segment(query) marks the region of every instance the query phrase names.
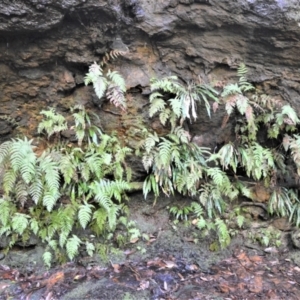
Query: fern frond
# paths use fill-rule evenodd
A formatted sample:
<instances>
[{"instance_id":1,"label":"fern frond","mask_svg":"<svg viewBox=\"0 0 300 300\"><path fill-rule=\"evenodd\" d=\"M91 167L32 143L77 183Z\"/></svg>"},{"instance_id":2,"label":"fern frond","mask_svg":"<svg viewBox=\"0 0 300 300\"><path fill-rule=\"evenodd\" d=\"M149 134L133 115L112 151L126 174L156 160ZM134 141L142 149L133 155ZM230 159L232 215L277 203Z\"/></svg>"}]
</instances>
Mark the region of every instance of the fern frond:
<instances>
[{"instance_id":1,"label":"fern frond","mask_svg":"<svg viewBox=\"0 0 300 300\"><path fill-rule=\"evenodd\" d=\"M103 66L109 62L109 60L113 59L113 60L119 57L120 56L125 56L128 52L117 50L113 49L115 50L111 50L110 52L106 52L100 64L102 66Z\"/></svg>"},{"instance_id":2,"label":"fern frond","mask_svg":"<svg viewBox=\"0 0 300 300\"><path fill-rule=\"evenodd\" d=\"M44 130L47 134L49 139L53 134L58 133L68 128L66 120L61 114L57 113L56 112L54 108L50 108L49 110L44 110L39 113L43 115L44 115L45 119L40 122L38 126L38 133L42 133Z\"/></svg>"},{"instance_id":3,"label":"fern frond","mask_svg":"<svg viewBox=\"0 0 300 300\"><path fill-rule=\"evenodd\" d=\"M142 158L142 162L145 170L148 172L149 172L150 167L152 167L154 159L154 157L153 153L145 153Z\"/></svg>"},{"instance_id":4,"label":"fern frond","mask_svg":"<svg viewBox=\"0 0 300 300\"><path fill-rule=\"evenodd\" d=\"M78 218L79 222L83 229L85 229L87 225L91 219L92 215L92 212L94 208L94 206L90 204L86 203L85 203L79 207L78 216Z\"/></svg>"},{"instance_id":5,"label":"fern frond","mask_svg":"<svg viewBox=\"0 0 300 300\"><path fill-rule=\"evenodd\" d=\"M66 248L67 254L70 260L73 260L74 258L78 253L80 244L81 244L81 240L75 235L74 235L70 238L69 238L66 244Z\"/></svg>"},{"instance_id":6,"label":"fern frond","mask_svg":"<svg viewBox=\"0 0 300 300\"><path fill-rule=\"evenodd\" d=\"M234 84L230 84L225 86L223 91L221 95L221 97L226 98L233 95L242 94L242 92L238 84L236 83Z\"/></svg>"},{"instance_id":7,"label":"fern frond","mask_svg":"<svg viewBox=\"0 0 300 300\"><path fill-rule=\"evenodd\" d=\"M295 110L289 105L284 105L281 109L281 113L282 115L286 115L289 119L291 122L292 123L288 125L295 125L299 123L300 121Z\"/></svg>"},{"instance_id":8,"label":"fern frond","mask_svg":"<svg viewBox=\"0 0 300 300\"><path fill-rule=\"evenodd\" d=\"M290 146L289 144L291 151L291 155L295 163L297 168L297 172L300 177L300 136L298 135L293 135L293 138L290 138Z\"/></svg>"},{"instance_id":9,"label":"fern frond","mask_svg":"<svg viewBox=\"0 0 300 300\"><path fill-rule=\"evenodd\" d=\"M110 197L112 193L110 187L111 186L109 181L103 180L101 180L97 183L93 183L91 186L91 188L95 196L95 198L102 207L109 211L112 204L111 197Z\"/></svg>"},{"instance_id":10,"label":"fern frond","mask_svg":"<svg viewBox=\"0 0 300 300\"><path fill-rule=\"evenodd\" d=\"M159 139L156 133L152 134L149 134L146 139L144 143L144 147L146 152L147 153L149 154L155 145L155 144L159 142Z\"/></svg>"},{"instance_id":11,"label":"fern frond","mask_svg":"<svg viewBox=\"0 0 300 300\"><path fill-rule=\"evenodd\" d=\"M172 93L175 94L182 90L182 88L178 81L178 77L176 76L170 76L160 79L153 78L150 80L151 86L150 84L151 91L161 90L168 93Z\"/></svg>"},{"instance_id":12,"label":"fern frond","mask_svg":"<svg viewBox=\"0 0 300 300\"><path fill-rule=\"evenodd\" d=\"M18 181L15 187L17 201L19 201L20 202L23 207L27 199L28 195L28 186L22 181Z\"/></svg>"},{"instance_id":13,"label":"fern frond","mask_svg":"<svg viewBox=\"0 0 300 300\"><path fill-rule=\"evenodd\" d=\"M161 122L165 127L166 123L170 117L171 115L171 110L168 108L167 108L162 111L161 112L159 115L160 122Z\"/></svg>"},{"instance_id":14,"label":"fern frond","mask_svg":"<svg viewBox=\"0 0 300 300\"><path fill-rule=\"evenodd\" d=\"M175 135L180 139L181 143L188 144L190 142L191 138L191 137L190 133L180 126L179 126L174 129L174 131Z\"/></svg>"},{"instance_id":15,"label":"fern frond","mask_svg":"<svg viewBox=\"0 0 300 300\"><path fill-rule=\"evenodd\" d=\"M239 95L236 102L236 106L239 112L243 115L245 114L249 106L249 103L248 98L242 95Z\"/></svg>"},{"instance_id":16,"label":"fern frond","mask_svg":"<svg viewBox=\"0 0 300 300\"><path fill-rule=\"evenodd\" d=\"M53 209L53 208L60 196L59 192L55 189L51 189L51 187L50 186L48 191L47 189L44 193L42 201L43 201L43 204L47 209L50 213Z\"/></svg>"},{"instance_id":17,"label":"fern frond","mask_svg":"<svg viewBox=\"0 0 300 300\"><path fill-rule=\"evenodd\" d=\"M280 187L282 188L276 188L271 195L268 204L268 211L272 214L276 213L281 216L288 216L292 213L293 205L289 196L288 190L286 188Z\"/></svg>"},{"instance_id":18,"label":"fern frond","mask_svg":"<svg viewBox=\"0 0 300 300\"><path fill-rule=\"evenodd\" d=\"M89 71L89 75L90 73L92 77L93 76L97 77L102 76L103 72L101 66L99 66L95 61L91 66L90 64Z\"/></svg>"},{"instance_id":19,"label":"fern frond","mask_svg":"<svg viewBox=\"0 0 300 300\"><path fill-rule=\"evenodd\" d=\"M254 86L247 81L246 74L248 73L248 69L244 63L241 63L238 68L237 75L238 73L239 79L239 84L242 90L245 92L249 91L254 89Z\"/></svg>"},{"instance_id":20,"label":"fern frond","mask_svg":"<svg viewBox=\"0 0 300 300\"><path fill-rule=\"evenodd\" d=\"M43 154L38 160L41 170L45 175L44 174L45 181L48 187L58 192L60 185L60 180L59 167L57 163L53 161L51 157L49 155L45 155Z\"/></svg>"},{"instance_id":21,"label":"fern frond","mask_svg":"<svg viewBox=\"0 0 300 300\"><path fill-rule=\"evenodd\" d=\"M32 198L32 199L36 205L37 205L43 194L44 184L43 186L42 176L41 171L40 173L37 169L36 175L29 187L29 193Z\"/></svg>"},{"instance_id":22,"label":"fern frond","mask_svg":"<svg viewBox=\"0 0 300 300\"><path fill-rule=\"evenodd\" d=\"M93 218L92 227L95 233L98 235L104 231L107 223L107 217L108 215L107 210L101 207L93 213Z\"/></svg>"},{"instance_id":23,"label":"fern frond","mask_svg":"<svg viewBox=\"0 0 300 300\"><path fill-rule=\"evenodd\" d=\"M61 157L59 166L60 168L60 170L64 178L64 181L68 184L70 183L76 172L76 167L77 167L74 163L71 155L67 154Z\"/></svg>"},{"instance_id":24,"label":"fern frond","mask_svg":"<svg viewBox=\"0 0 300 300\"><path fill-rule=\"evenodd\" d=\"M86 244L86 251L90 257L92 257L95 251L95 247L94 244L87 241L86 240L85 246Z\"/></svg>"},{"instance_id":25,"label":"fern frond","mask_svg":"<svg viewBox=\"0 0 300 300\"><path fill-rule=\"evenodd\" d=\"M168 100L170 103L173 114L178 118L183 114L183 110L182 110L184 106L182 102L183 99L180 98L176 96L177 97Z\"/></svg>"},{"instance_id":26,"label":"fern frond","mask_svg":"<svg viewBox=\"0 0 300 300\"><path fill-rule=\"evenodd\" d=\"M1 223L3 227L7 227L11 222L11 216L16 212L16 208L9 199L1 199L0 197L0 223ZM1 233L0 235L1 237Z\"/></svg>"},{"instance_id":27,"label":"fern frond","mask_svg":"<svg viewBox=\"0 0 300 300\"><path fill-rule=\"evenodd\" d=\"M32 218L30 220L30 228L35 235L37 235L39 231L40 225L39 227L39 223L36 219Z\"/></svg>"},{"instance_id":28,"label":"fern frond","mask_svg":"<svg viewBox=\"0 0 300 300\"><path fill-rule=\"evenodd\" d=\"M107 74L109 80L108 82L106 95L109 100L117 107L119 107L123 110L126 110L126 97L125 99L126 86L125 82L123 78L118 72L114 71L112 72L109 70Z\"/></svg>"},{"instance_id":29,"label":"fern frond","mask_svg":"<svg viewBox=\"0 0 300 300\"><path fill-rule=\"evenodd\" d=\"M19 139L15 140L12 141L12 144L10 154L10 160L12 167L15 172L19 171L24 181L28 184L33 178L35 174L36 158L36 156L33 150L32 141L32 140L28 141L26 138L23 140Z\"/></svg>"},{"instance_id":30,"label":"fern frond","mask_svg":"<svg viewBox=\"0 0 300 300\"><path fill-rule=\"evenodd\" d=\"M108 221L109 227L112 231L114 229L117 223L117 217L119 209L119 206L114 204L110 207L110 210L108 212Z\"/></svg>"},{"instance_id":31,"label":"fern frond","mask_svg":"<svg viewBox=\"0 0 300 300\"><path fill-rule=\"evenodd\" d=\"M161 138L162 141L160 142L158 146L159 150L159 159L162 163L162 165L167 166L169 166L171 161L171 157L172 143L166 139L165 138Z\"/></svg>"},{"instance_id":32,"label":"fern frond","mask_svg":"<svg viewBox=\"0 0 300 300\"><path fill-rule=\"evenodd\" d=\"M108 83L106 79L103 75L103 72L101 67L95 62L89 67L89 73L87 73L84 79L84 80L85 85L89 85L87 84L92 83L96 94L99 99L101 99L103 96L107 88Z\"/></svg>"},{"instance_id":33,"label":"fern frond","mask_svg":"<svg viewBox=\"0 0 300 300\"><path fill-rule=\"evenodd\" d=\"M5 143L0 144L0 165L5 165L6 162L9 156L11 151L12 143L11 141L6 141L8 142L3 142Z\"/></svg>"},{"instance_id":34,"label":"fern frond","mask_svg":"<svg viewBox=\"0 0 300 300\"><path fill-rule=\"evenodd\" d=\"M227 226L224 221L219 218L217 218L216 217L215 222L217 229L219 242L221 246L221 248L223 248L227 247L230 243L231 240L229 232Z\"/></svg>"},{"instance_id":35,"label":"fern frond","mask_svg":"<svg viewBox=\"0 0 300 300\"><path fill-rule=\"evenodd\" d=\"M165 110L166 103L165 102L163 99L156 97L151 101L149 111L149 116L152 117L158 112L164 112ZM159 94L160 96L162 95L160 94Z\"/></svg>"},{"instance_id":36,"label":"fern frond","mask_svg":"<svg viewBox=\"0 0 300 300\"><path fill-rule=\"evenodd\" d=\"M28 215L20 213L15 213L12 217L12 229L17 233L20 235L22 235L27 228L29 224L29 219L30 217Z\"/></svg>"},{"instance_id":37,"label":"fern frond","mask_svg":"<svg viewBox=\"0 0 300 300\"><path fill-rule=\"evenodd\" d=\"M6 195L7 195L14 190L15 183L17 179L17 174L13 169L9 169L4 173L3 184L3 188Z\"/></svg>"},{"instance_id":38,"label":"fern frond","mask_svg":"<svg viewBox=\"0 0 300 300\"><path fill-rule=\"evenodd\" d=\"M44 253L42 257L43 257L44 264L49 268L51 267L52 256L51 252L47 251L45 252Z\"/></svg>"}]
</instances>

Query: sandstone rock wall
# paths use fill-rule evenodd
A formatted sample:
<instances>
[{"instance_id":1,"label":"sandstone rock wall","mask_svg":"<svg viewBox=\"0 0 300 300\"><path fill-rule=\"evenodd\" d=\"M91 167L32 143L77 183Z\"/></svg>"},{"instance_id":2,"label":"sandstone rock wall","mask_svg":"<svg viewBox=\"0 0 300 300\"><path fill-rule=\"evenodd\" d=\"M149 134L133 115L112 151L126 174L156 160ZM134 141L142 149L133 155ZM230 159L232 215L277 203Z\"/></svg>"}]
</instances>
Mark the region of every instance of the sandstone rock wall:
<instances>
[{"instance_id":1,"label":"sandstone rock wall","mask_svg":"<svg viewBox=\"0 0 300 300\"><path fill-rule=\"evenodd\" d=\"M249 78L264 91L291 103L298 108L300 93L300 5L298 0L120 0L14 0L2 0L0 4L0 139L5 139L19 131L32 135L39 119L39 111L49 106L56 106L63 111L75 103L85 103L99 113L105 129L118 129L122 134L137 130L147 117L144 107L148 99L142 95L146 90L150 78L156 75L175 74L186 81L200 78L205 82L209 81L214 84L225 83L231 80L240 62L244 61L250 69ZM101 107L91 88L83 86L83 77L92 61L100 61L104 53L112 49L125 49L130 51L126 57L119 58L113 63L113 67L122 73L132 94L127 116L107 112L115 112L106 102ZM201 135L200 139L209 145L222 142L230 133L230 124L226 133L220 134L221 112L210 120L203 115L198 123L192 125L193 134ZM19 125L16 129L15 121Z\"/></svg>"}]
</instances>

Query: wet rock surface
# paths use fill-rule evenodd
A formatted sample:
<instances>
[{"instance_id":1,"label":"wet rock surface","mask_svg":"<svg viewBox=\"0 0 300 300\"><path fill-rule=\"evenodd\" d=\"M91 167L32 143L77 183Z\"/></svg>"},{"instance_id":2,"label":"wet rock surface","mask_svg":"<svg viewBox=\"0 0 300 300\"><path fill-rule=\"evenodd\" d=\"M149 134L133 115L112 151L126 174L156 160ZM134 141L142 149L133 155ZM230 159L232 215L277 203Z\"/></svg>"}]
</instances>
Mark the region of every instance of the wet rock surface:
<instances>
[{"instance_id":1,"label":"wet rock surface","mask_svg":"<svg viewBox=\"0 0 300 300\"><path fill-rule=\"evenodd\" d=\"M66 103L79 103L78 90L82 89L84 75L93 61L100 61L104 54L120 45L129 51L126 55L112 62L109 67L120 71L126 80L128 88L141 87L146 88L151 77L169 74L175 74L184 80L199 80L219 86L231 81L240 62L244 61L250 69L249 80L258 85L261 91L289 102L297 107L300 91L299 58L300 10L298 1L273 0L205 1L182 1L114 0L106 1L94 0L46 1L42 0L22 1L13 1L3 0L0 5L0 88L1 92L0 113L15 120L21 118L20 126L27 126L27 134L33 134L39 111L48 106L66 107ZM213 147L227 141L233 132L230 123L221 134L222 115L221 111L209 121L204 110L197 123L192 124L190 129L193 135L200 136L201 143ZM98 113L101 107L89 86L85 102ZM110 129L120 129L118 120L111 113L107 118ZM10 133L10 128L4 126L0 133L0 139ZM132 97L133 107L140 101L140 97ZM139 115L139 111L128 111L135 116Z\"/></svg>"},{"instance_id":2,"label":"wet rock surface","mask_svg":"<svg viewBox=\"0 0 300 300\"><path fill-rule=\"evenodd\" d=\"M156 0L63 0L59 1L37 0L1 0L0 8L0 142L20 133L34 137L41 110L49 106L56 107L64 113L74 104L84 104L99 114L104 131L117 130L120 137L128 136L128 144L135 149L137 133L149 119L146 110L149 79L154 76L177 74L183 81L198 80L209 82L217 88L233 80L239 63L244 61L249 68L249 78L262 93L267 93L281 101L290 102L299 112L300 82L300 5L298 0L223 0ZM216 299L220 298L237 299L256 299L257 295L263 299L299 299L299 252L286 242L292 252L266 252L246 247L242 240L223 252L213 255L209 250L210 239L195 245L188 229L178 232L168 223L168 214L142 211L142 215L133 215L142 230L155 235L156 241L146 247L146 256L138 251L131 255L124 253L107 265L100 259L79 261L46 271L42 266L42 249L32 242L33 249L12 252L0 261L0 299L52 299L160 299ZM108 68L119 70L126 80L130 98L126 115L122 114L105 101L97 99L92 88L83 86L83 77L92 61L100 61L105 53L113 49L129 51L123 56L109 63ZM198 121L189 125L195 142L202 146L217 147L231 138L233 128L229 122L221 131L223 113L219 111L210 120L203 109ZM299 244L299 231L286 234L296 248ZM143 177L143 167L134 161L136 178ZM162 133L165 129L154 120L150 125ZM286 231L285 223L277 221L276 228ZM261 219L262 209L255 217ZM65 132L66 138L73 135L69 132ZM146 229L151 224L151 230Z\"/></svg>"}]
</instances>

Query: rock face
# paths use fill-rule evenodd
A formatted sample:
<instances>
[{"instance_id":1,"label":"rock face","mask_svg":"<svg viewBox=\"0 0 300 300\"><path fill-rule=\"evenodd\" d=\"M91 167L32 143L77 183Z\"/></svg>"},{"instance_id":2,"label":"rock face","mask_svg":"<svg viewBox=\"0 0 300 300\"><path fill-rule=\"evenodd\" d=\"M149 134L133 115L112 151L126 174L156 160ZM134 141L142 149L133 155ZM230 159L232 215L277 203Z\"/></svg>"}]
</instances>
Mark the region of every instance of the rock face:
<instances>
[{"instance_id":1,"label":"rock face","mask_svg":"<svg viewBox=\"0 0 300 300\"><path fill-rule=\"evenodd\" d=\"M243 60L250 69L249 79L264 91L291 103L297 108L300 95L300 5L298 0L155 0L61 0L57 1L45 0L1 0L0 8L0 140L6 139L15 132L12 120L19 123L18 129L31 136L39 118L39 111L49 106L56 106L63 110L76 103L86 103L95 109L102 119L104 128L129 131L134 127L139 128L137 115L141 122L147 117L142 107L148 100L140 93L148 84L150 77L174 74L187 81L200 78L215 85L229 81L235 74L236 68ZM103 108L112 109L104 102L102 109L91 88L83 86L83 77L92 62L101 60L105 52L112 50L123 50L128 48L129 52L127 56L118 59L110 66L120 71L125 78L129 89L134 92L127 116L104 113ZM197 135L199 140L213 147L217 143L222 143L230 134L230 128L221 134L221 113L210 120L204 115L199 118L201 122L193 124L191 130Z\"/></svg>"}]
</instances>

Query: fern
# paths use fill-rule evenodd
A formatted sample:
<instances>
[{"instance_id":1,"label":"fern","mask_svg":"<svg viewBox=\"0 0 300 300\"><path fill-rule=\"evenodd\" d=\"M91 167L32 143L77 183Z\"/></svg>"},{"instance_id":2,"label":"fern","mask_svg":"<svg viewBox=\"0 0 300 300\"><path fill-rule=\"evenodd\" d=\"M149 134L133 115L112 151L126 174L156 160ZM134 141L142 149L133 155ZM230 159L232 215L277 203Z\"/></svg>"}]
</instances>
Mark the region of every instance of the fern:
<instances>
[{"instance_id":1,"label":"fern","mask_svg":"<svg viewBox=\"0 0 300 300\"><path fill-rule=\"evenodd\" d=\"M298 135L294 135L293 138L289 137L289 145L288 145L291 150L291 155L295 163L297 170L298 176L300 176L300 136Z\"/></svg>"},{"instance_id":2,"label":"fern","mask_svg":"<svg viewBox=\"0 0 300 300\"><path fill-rule=\"evenodd\" d=\"M241 63L238 68L238 71L237 71L239 78L239 84L243 92L247 92L253 90L254 90L254 86L248 82L246 76L248 72L248 70L245 64L243 63Z\"/></svg>"},{"instance_id":3,"label":"fern","mask_svg":"<svg viewBox=\"0 0 300 300\"><path fill-rule=\"evenodd\" d=\"M114 50L109 51L111 52L106 52L100 64L102 66L106 65L112 58L113 60L119 57L119 56L123 56L127 54L128 53L124 51Z\"/></svg>"},{"instance_id":4,"label":"fern","mask_svg":"<svg viewBox=\"0 0 300 300\"><path fill-rule=\"evenodd\" d=\"M126 99L124 95L126 91L126 86L125 82L123 78L118 72L114 71L112 72L109 70L107 74L110 84L109 82L107 93L107 97L116 107L120 107L122 110L126 110Z\"/></svg>"},{"instance_id":5,"label":"fern","mask_svg":"<svg viewBox=\"0 0 300 300\"><path fill-rule=\"evenodd\" d=\"M50 268L52 259L52 255L51 252L47 251L48 252L44 252L43 257L44 264L49 268Z\"/></svg>"},{"instance_id":6,"label":"fern","mask_svg":"<svg viewBox=\"0 0 300 300\"><path fill-rule=\"evenodd\" d=\"M37 235L39 231L40 228L39 223L36 219L31 218L30 223L30 228L35 235Z\"/></svg>"},{"instance_id":7,"label":"fern","mask_svg":"<svg viewBox=\"0 0 300 300\"><path fill-rule=\"evenodd\" d=\"M159 118L164 126L169 119L173 129L176 125L176 119L180 119L181 124L185 119L196 120L197 118L197 103L204 102L208 114L210 117L210 107L209 98L218 101L217 95L219 94L214 89L208 86L199 84L192 82L185 86L181 84L176 76L171 76L161 79L152 79L151 84L150 107L149 113L151 117L159 112ZM173 95L168 100L171 108L167 107L164 96L161 92Z\"/></svg>"},{"instance_id":8,"label":"fern","mask_svg":"<svg viewBox=\"0 0 300 300\"><path fill-rule=\"evenodd\" d=\"M108 214L107 215L107 210L102 207L95 211L94 210L91 227L96 234L99 235L106 229L107 220Z\"/></svg>"},{"instance_id":9,"label":"fern","mask_svg":"<svg viewBox=\"0 0 300 300\"><path fill-rule=\"evenodd\" d=\"M165 111L166 102L162 99L163 95L161 93L155 92L153 93L152 93L150 97L150 101L149 116L152 117L157 113L160 112L165 113L166 109ZM168 119L168 115L162 119L166 119L162 123L164 126Z\"/></svg>"},{"instance_id":10,"label":"fern","mask_svg":"<svg viewBox=\"0 0 300 300\"><path fill-rule=\"evenodd\" d=\"M228 229L224 221L219 218L216 218L215 223L217 229L219 242L221 246L221 248L223 248L227 247L230 243L231 240Z\"/></svg>"},{"instance_id":11,"label":"fern","mask_svg":"<svg viewBox=\"0 0 300 300\"><path fill-rule=\"evenodd\" d=\"M11 222L11 215L14 215L16 212L16 208L13 204L10 199L2 198L0 198L0 223L5 227L10 226Z\"/></svg>"},{"instance_id":12,"label":"fern","mask_svg":"<svg viewBox=\"0 0 300 300\"><path fill-rule=\"evenodd\" d=\"M116 107L120 107L122 110L126 110L126 97L125 99L126 86L125 82L122 76L116 71L108 71L105 76L101 67L95 62L89 67L89 73L86 74L84 81L86 86L87 84L92 83L94 87L95 92L98 98L100 99L105 95Z\"/></svg>"},{"instance_id":13,"label":"fern","mask_svg":"<svg viewBox=\"0 0 300 300\"><path fill-rule=\"evenodd\" d=\"M274 189L273 193L271 195L268 205L268 209L271 214L275 213L281 216L287 216L292 215L292 208L293 206L289 196L288 190L285 188L276 188L278 189Z\"/></svg>"},{"instance_id":14,"label":"fern","mask_svg":"<svg viewBox=\"0 0 300 300\"><path fill-rule=\"evenodd\" d=\"M78 218L79 222L83 229L85 229L91 219L92 215L92 212L94 208L94 206L90 204L86 203L85 203L79 207L78 216Z\"/></svg>"},{"instance_id":15,"label":"fern","mask_svg":"<svg viewBox=\"0 0 300 300\"><path fill-rule=\"evenodd\" d=\"M103 72L101 67L95 62L89 67L89 73L87 73L84 79L84 80L85 85L89 85L87 84L92 83L96 94L99 99L100 99L103 97L108 85L107 81L103 75Z\"/></svg>"},{"instance_id":16,"label":"fern","mask_svg":"<svg viewBox=\"0 0 300 300\"><path fill-rule=\"evenodd\" d=\"M29 225L29 216L21 213L15 213L12 217L12 229L17 233L20 235L22 235Z\"/></svg>"},{"instance_id":17,"label":"fern","mask_svg":"<svg viewBox=\"0 0 300 300\"><path fill-rule=\"evenodd\" d=\"M236 217L238 227L241 228L243 227L245 221L245 217L242 215L238 215L237 218Z\"/></svg>"},{"instance_id":18,"label":"fern","mask_svg":"<svg viewBox=\"0 0 300 300\"><path fill-rule=\"evenodd\" d=\"M67 254L70 260L73 260L74 258L78 253L80 244L81 244L81 240L75 235L74 235L70 238L69 238L66 244L66 248Z\"/></svg>"},{"instance_id":19,"label":"fern","mask_svg":"<svg viewBox=\"0 0 300 300\"><path fill-rule=\"evenodd\" d=\"M87 241L85 244L86 248L86 253L87 251L88 255L92 257L95 251L95 247L94 244Z\"/></svg>"},{"instance_id":20,"label":"fern","mask_svg":"<svg viewBox=\"0 0 300 300\"><path fill-rule=\"evenodd\" d=\"M67 123L64 117L60 114L56 113L55 109L54 108L50 108L50 109L46 111L46 110L41 111L41 114L44 115L45 119L41 122L40 123L38 127L38 133L42 133L44 130L47 134L48 136L48 140L54 134L58 134L62 131L66 130L68 127L67 128Z\"/></svg>"}]
</instances>

